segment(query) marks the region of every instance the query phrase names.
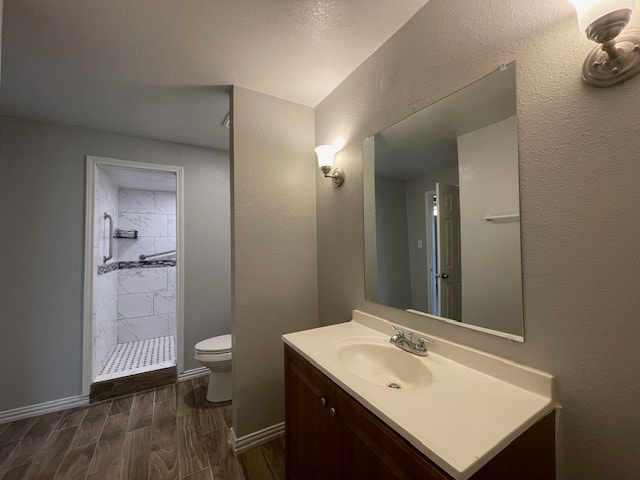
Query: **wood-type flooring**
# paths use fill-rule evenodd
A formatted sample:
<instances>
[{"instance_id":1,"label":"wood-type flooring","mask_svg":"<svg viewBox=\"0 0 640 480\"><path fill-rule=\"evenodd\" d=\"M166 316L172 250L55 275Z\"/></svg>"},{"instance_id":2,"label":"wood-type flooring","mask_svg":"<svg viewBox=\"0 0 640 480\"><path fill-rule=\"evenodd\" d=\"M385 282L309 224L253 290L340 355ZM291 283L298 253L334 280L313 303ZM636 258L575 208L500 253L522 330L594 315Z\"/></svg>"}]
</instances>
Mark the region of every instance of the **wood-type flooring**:
<instances>
[{"instance_id":1,"label":"wood-type flooring","mask_svg":"<svg viewBox=\"0 0 640 480\"><path fill-rule=\"evenodd\" d=\"M236 456L227 444L231 422L231 403L211 404L205 400L208 376L182 382L80 408L57 412L0 425L0 480L284 480L284 441L280 438Z\"/></svg>"}]
</instances>

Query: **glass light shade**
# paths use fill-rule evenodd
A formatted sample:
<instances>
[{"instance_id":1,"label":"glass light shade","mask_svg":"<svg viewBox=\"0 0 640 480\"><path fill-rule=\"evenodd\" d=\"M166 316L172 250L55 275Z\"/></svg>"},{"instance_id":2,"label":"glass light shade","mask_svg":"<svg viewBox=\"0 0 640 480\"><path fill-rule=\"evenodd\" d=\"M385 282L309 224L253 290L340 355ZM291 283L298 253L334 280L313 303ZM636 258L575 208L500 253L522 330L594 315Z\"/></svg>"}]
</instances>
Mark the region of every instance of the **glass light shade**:
<instances>
[{"instance_id":1,"label":"glass light shade","mask_svg":"<svg viewBox=\"0 0 640 480\"><path fill-rule=\"evenodd\" d=\"M580 30L583 32L595 21L612 12L623 9L628 9L633 11L636 5L636 0L568 0L575 8L577 12Z\"/></svg>"},{"instance_id":2,"label":"glass light shade","mask_svg":"<svg viewBox=\"0 0 640 480\"><path fill-rule=\"evenodd\" d=\"M335 147L331 145L320 145L314 149L317 156L318 165L322 170L322 167L328 167L333 170L333 167L336 151Z\"/></svg>"}]
</instances>

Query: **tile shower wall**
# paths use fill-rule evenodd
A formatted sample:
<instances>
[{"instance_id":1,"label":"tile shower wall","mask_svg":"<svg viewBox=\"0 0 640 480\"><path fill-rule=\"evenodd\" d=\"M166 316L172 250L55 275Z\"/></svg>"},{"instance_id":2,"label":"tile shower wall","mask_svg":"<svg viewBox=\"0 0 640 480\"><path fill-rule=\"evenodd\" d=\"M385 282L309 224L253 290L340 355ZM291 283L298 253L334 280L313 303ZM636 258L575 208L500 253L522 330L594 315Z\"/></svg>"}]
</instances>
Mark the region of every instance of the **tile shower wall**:
<instances>
[{"instance_id":1,"label":"tile shower wall","mask_svg":"<svg viewBox=\"0 0 640 480\"><path fill-rule=\"evenodd\" d=\"M93 334L93 378L100 374L118 342L117 310L118 304L118 269L98 276L96 268L93 273L93 301L92 312ZM111 178L105 171L98 167L96 173L94 212L94 238L93 245L94 265L98 266L103 265L103 256L107 255L109 242L108 222L104 218L105 212L112 216L115 228L118 220L118 190ZM111 264L118 261L118 241L113 240L112 244L113 250L113 258L106 264Z\"/></svg>"},{"instance_id":2,"label":"tile shower wall","mask_svg":"<svg viewBox=\"0 0 640 480\"><path fill-rule=\"evenodd\" d=\"M118 270L117 333L118 343L161 337L176 334L175 265L165 267L124 269ZM176 249L176 194L172 192L160 192L120 189L119 196L118 228L128 230L133 229L138 230L138 239L119 239L119 261L136 261L141 254L147 255Z\"/></svg>"}]
</instances>

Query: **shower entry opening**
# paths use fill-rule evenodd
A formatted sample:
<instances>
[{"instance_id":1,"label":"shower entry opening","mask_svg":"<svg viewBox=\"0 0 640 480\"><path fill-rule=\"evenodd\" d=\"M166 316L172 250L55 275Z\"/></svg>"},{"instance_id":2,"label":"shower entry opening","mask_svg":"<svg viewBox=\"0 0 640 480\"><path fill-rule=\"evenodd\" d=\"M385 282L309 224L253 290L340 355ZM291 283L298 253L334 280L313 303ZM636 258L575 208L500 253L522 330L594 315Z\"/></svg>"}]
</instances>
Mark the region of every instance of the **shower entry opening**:
<instances>
[{"instance_id":1,"label":"shower entry opening","mask_svg":"<svg viewBox=\"0 0 640 480\"><path fill-rule=\"evenodd\" d=\"M182 223L183 201L183 169L179 166L144 163L124 160L87 156L87 171L85 250L83 394L89 394L91 386L103 382L112 382L150 372L168 369L182 371L183 358L181 348L183 305L183 230Z\"/></svg>"}]
</instances>

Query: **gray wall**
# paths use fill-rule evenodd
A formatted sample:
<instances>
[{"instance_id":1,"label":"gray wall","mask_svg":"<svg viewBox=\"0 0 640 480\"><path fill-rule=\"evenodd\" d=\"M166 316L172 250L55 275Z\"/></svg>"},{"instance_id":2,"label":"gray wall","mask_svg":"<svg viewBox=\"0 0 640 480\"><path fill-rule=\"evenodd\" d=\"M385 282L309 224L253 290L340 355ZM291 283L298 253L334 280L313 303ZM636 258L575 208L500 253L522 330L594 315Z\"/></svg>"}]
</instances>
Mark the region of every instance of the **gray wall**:
<instances>
[{"instance_id":1,"label":"gray wall","mask_svg":"<svg viewBox=\"0 0 640 480\"><path fill-rule=\"evenodd\" d=\"M1 54L2 48L2 33L3 15L3 6L4 0L0 0L0 54Z\"/></svg>"},{"instance_id":2,"label":"gray wall","mask_svg":"<svg viewBox=\"0 0 640 480\"><path fill-rule=\"evenodd\" d=\"M4 256L0 278L2 329L0 337L0 384L2 388L0 411L80 394L82 362L82 309L84 240L85 154L139 161L183 165L185 169L185 369L201 366L192 358L193 345L202 338L230 332L230 237L229 152L119 135L93 130L0 117L0 161L1 223L0 248Z\"/></svg>"},{"instance_id":3,"label":"gray wall","mask_svg":"<svg viewBox=\"0 0 640 480\"><path fill-rule=\"evenodd\" d=\"M503 215L519 213L517 122L515 116L505 120L458 137L458 153L460 169L460 207L462 274L462 318L464 322L504 332L522 335L523 306L522 299L520 222L516 221L484 221L484 215Z\"/></svg>"},{"instance_id":4,"label":"gray wall","mask_svg":"<svg viewBox=\"0 0 640 480\"><path fill-rule=\"evenodd\" d=\"M435 190L437 182L453 185L458 185L457 157L453 159L454 166L440 172L435 172L426 176L406 181L408 237L409 253L411 269L411 288L413 303L413 309L428 312L428 293L429 285L428 281L430 270L428 255L429 251L428 246L429 239L427 235L426 224L426 216L425 193L429 191ZM423 248L417 248L418 239L423 239Z\"/></svg>"},{"instance_id":5,"label":"gray wall","mask_svg":"<svg viewBox=\"0 0 640 480\"><path fill-rule=\"evenodd\" d=\"M234 280L235 309L233 326L234 330L233 372L234 430L238 438L284 421L284 395L282 334L317 327L317 272L316 268L315 175L319 170L314 158L314 118L313 109L239 87L233 87L233 112ZM334 190L329 181L320 188Z\"/></svg>"},{"instance_id":6,"label":"gray wall","mask_svg":"<svg viewBox=\"0 0 640 480\"><path fill-rule=\"evenodd\" d=\"M376 232L378 289L378 302L404 309L411 308L412 303L411 294L409 257L407 233L407 213L405 181L381 177L375 177Z\"/></svg>"},{"instance_id":7,"label":"gray wall","mask_svg":"<svg viewBox=\"0 0 640 480\"><path fill-rule=\"evenodd\" d=\"M640 77L612 89L594 89L581 80L582 61L593 46L579 30L573 8L564 0L541 0L533 3L514 0L451 1L431 0L421 10L316 108L316 143L330 143L339 135L349 139L346 148L337 155L336 164L345 170L347 181L337 193L318 180L317 202L320 324L348 321L354 306L389 318L395 322L475 347L555 374L558 398L563 407L559 414L558 463L559 479L635 479L640 470L638 404L640 393L638 349L640 342L640 258L638 254L640 189L640 139L636 106L640 92ZM523 238L525 341L524 345L365 302L363 292L362 140L368 136L496 69L496 65L516 59ZM640 16L635 15L631 28L640 27Z\"/></svg>"}]
</instances>

